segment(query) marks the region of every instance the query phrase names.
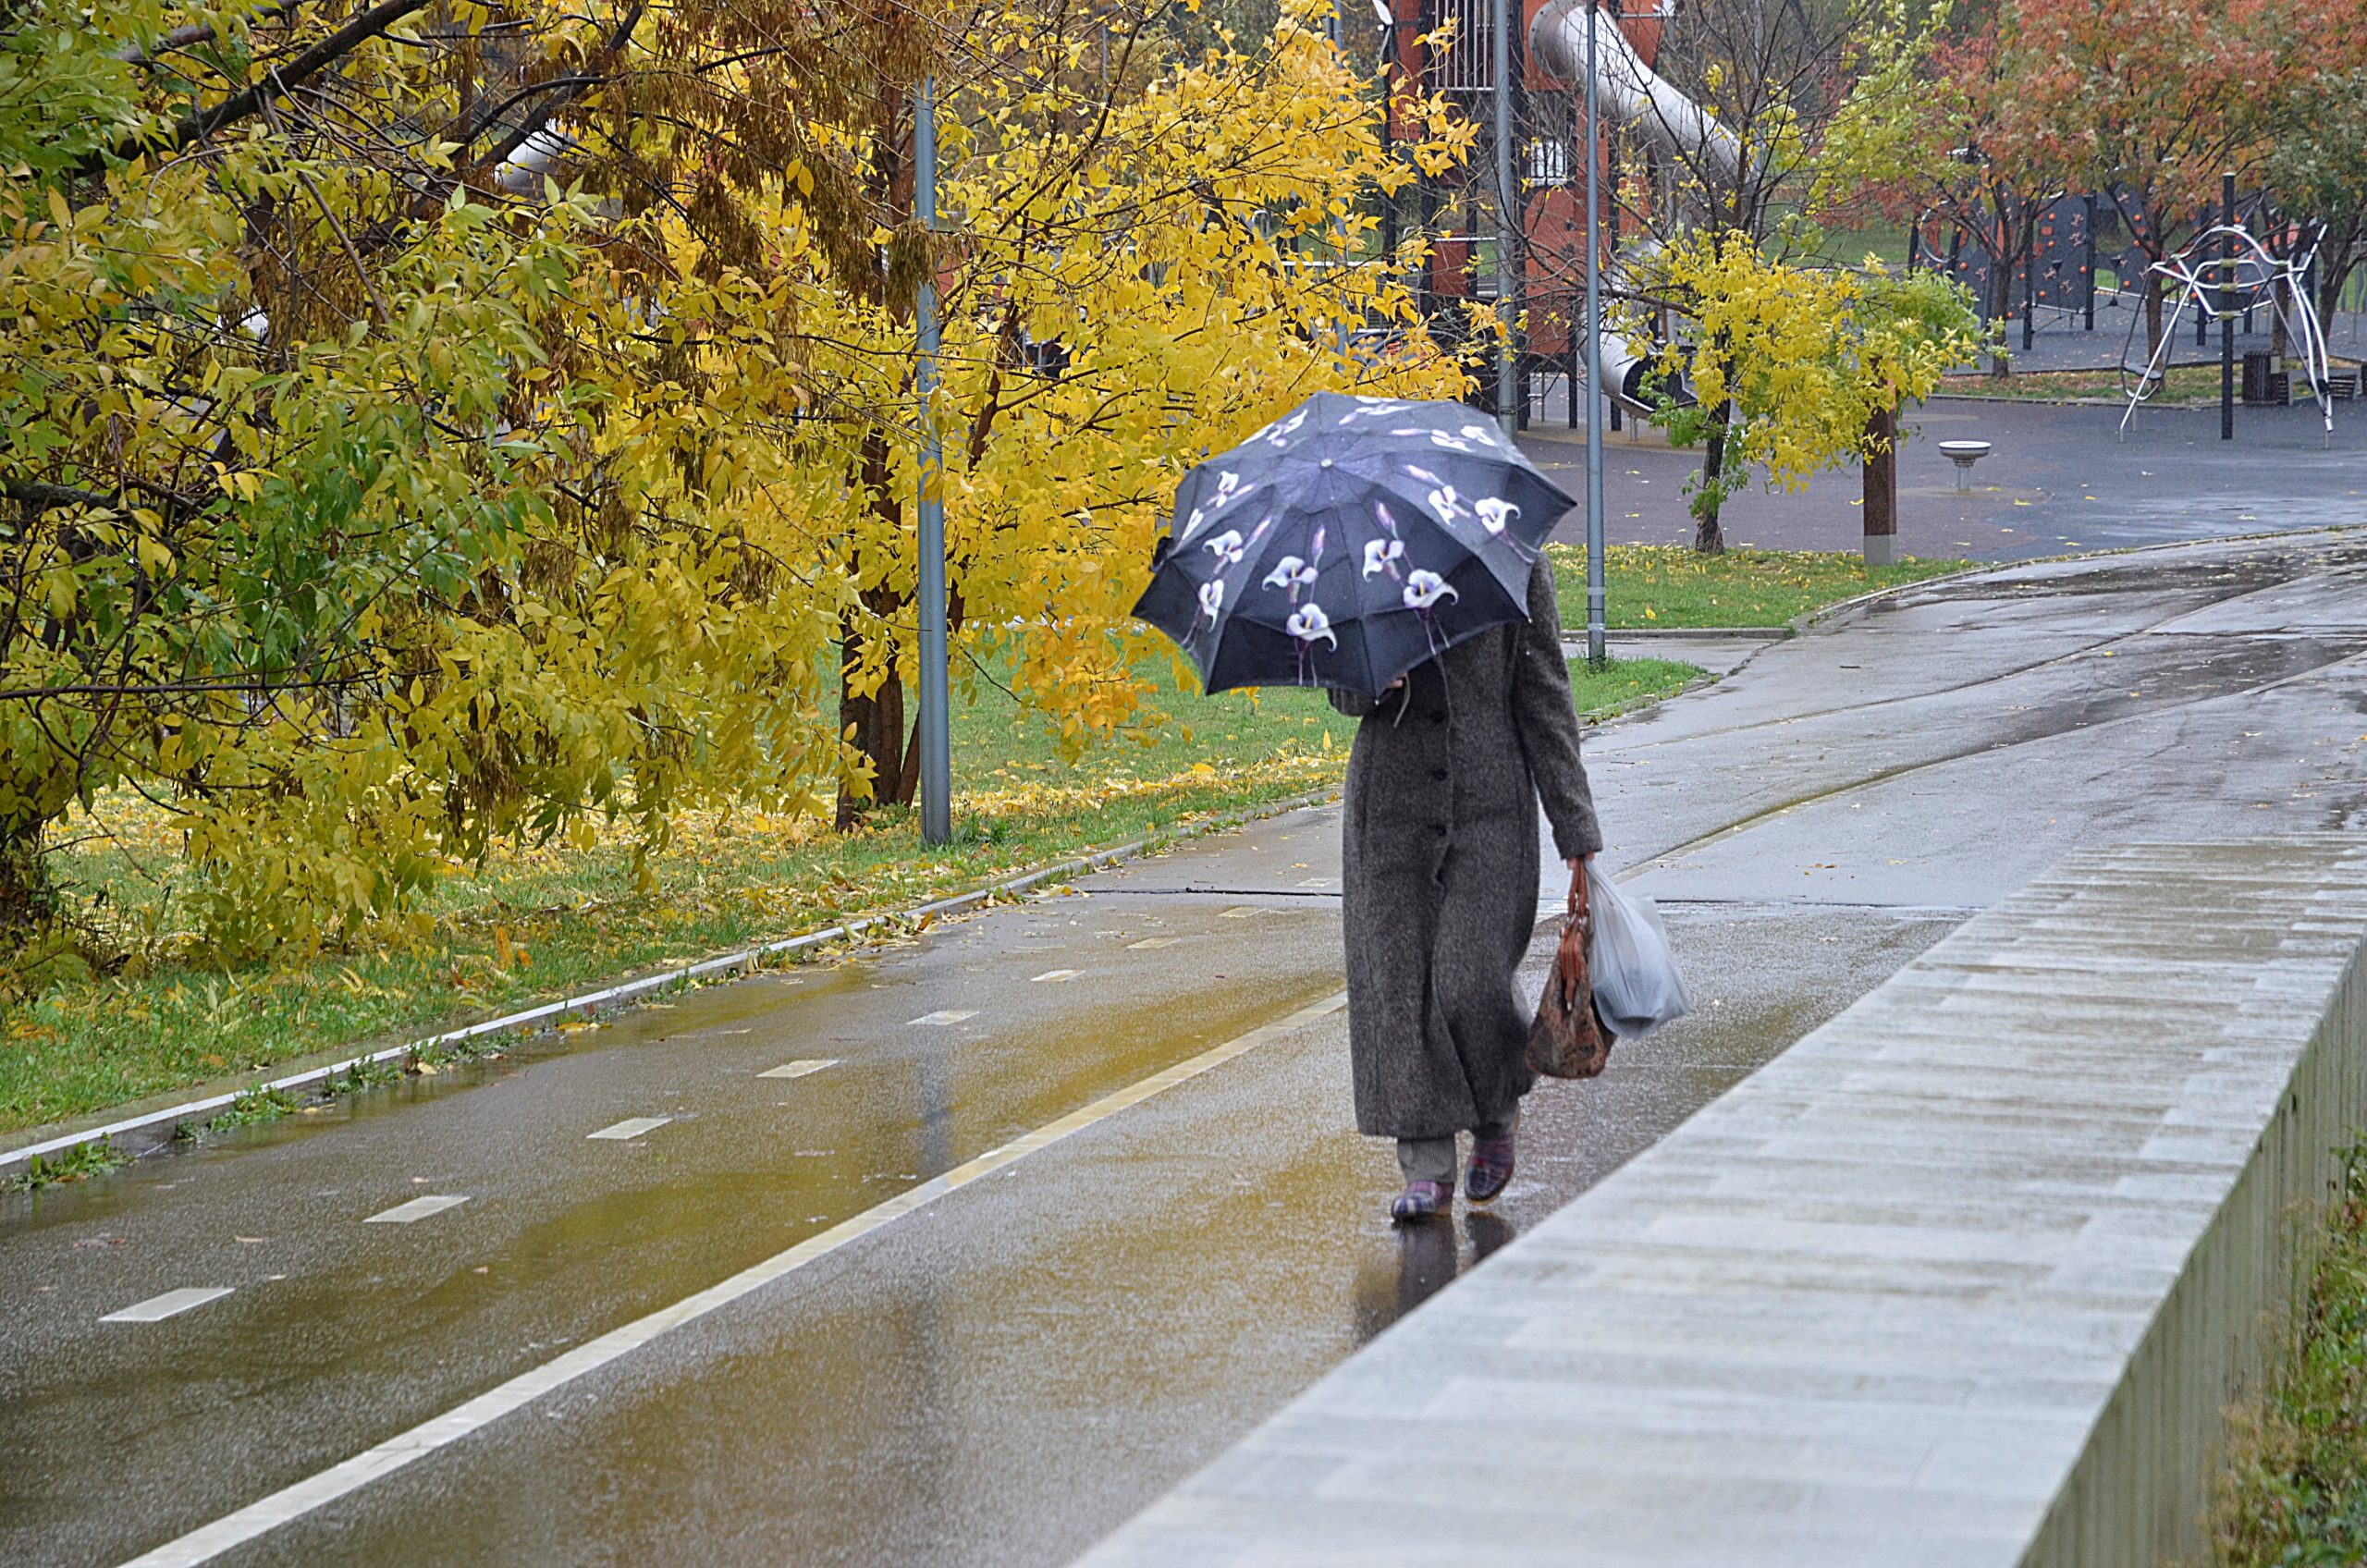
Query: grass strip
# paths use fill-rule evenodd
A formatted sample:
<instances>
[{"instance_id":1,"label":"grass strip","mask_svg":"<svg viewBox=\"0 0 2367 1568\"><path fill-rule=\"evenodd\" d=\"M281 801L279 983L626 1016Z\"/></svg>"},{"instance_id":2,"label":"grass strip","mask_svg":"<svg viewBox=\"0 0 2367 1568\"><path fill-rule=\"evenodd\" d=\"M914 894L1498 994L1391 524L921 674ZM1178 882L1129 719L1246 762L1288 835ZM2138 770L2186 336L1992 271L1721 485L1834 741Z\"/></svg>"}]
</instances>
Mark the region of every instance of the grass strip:
<instances>
[{"instance_id":1,"label":"grass strip","mask_svg":"<svg viewBox=\"0 0 2367 1568\"><path fill-rule=\"evenodd\" d=\"M2127 400L2127 389L2116 367L2046 372L2017 372L2003 377L1968 374L1944 377L1937 394L2037 400L2095 398L2121 404ZM2216 406L2220 394L2220 372L2214 365L2174 365L2166 370L2163 386L2147 401L2149 406Z\"/></svg>"},{"instance_id":2,"label":"grass strip","mask_svg":"<svg viewBox=\"0 0 2367 1568\"><path fill-rule=\"evenodd\" d=\"M1701 555L1686 545L1608 545L1605 554L1607 626L1615 630L1673 630L1782 626L1806 612L1870 591L1901 585L1967 568L1968 560L1911 557L1889 568L1870 568L1855 553L1777 551L1738 548L1715 556ZM1586 626L1586 550L1577 545L1550 544L1545 547L1555 570L1558 597L1565 635L1576 635Z\"/></svg>"},{"instance_id":3,"label":"grass strip","mask_svg":"<svg viewBox=\"0 0 2367 1568\"><path fill-rule=\"evenodd\" d=\"M956 841L925 848L911 813L890 813L850 836L806 817L690 815L648 889L634 885L630 843L620 832L578 846L503 844L480 866L456 867L419 913L343 952L227 969L204 963L187 933L171 929L176 836L168 815L132 800L101 801L96 818L68 825L81 843L60 857L60 876L143 942L133 962L112 976L66 975L8 1014L0 1036L0 1132L77 1116L162 1091L272 1067L313 1051L393 1043L610 981L628 973L902 909L1129 839L1183 832L1339 783L1355 727L1315 692L1163 693L1177 721L1073 760L1006 695L985 683L955 715ZM1598 719L1662 696L1700 673L1689 664L1641 659L1572 670L1577 706ZM288 1107L251 1095L215 1120L226 1126L286 1113Z\"/></svg>"},{"instance_id":4,"label":"grass strip","mask_svg":"<svg viewBox=\"0 0 2367 1568\"><path fill-rule=\"evenodd\" d=\"M2325 1243L2281 1369L2263 1398L2234 1416L2231 1462L2223 1474L2213 1516L2213 1562L2220 1568L2345 1568L2367 1560L2367 1145L2354 1145L2349 1152L2336 1200L2326 1217Z\"/></svg>"}]
</instances>

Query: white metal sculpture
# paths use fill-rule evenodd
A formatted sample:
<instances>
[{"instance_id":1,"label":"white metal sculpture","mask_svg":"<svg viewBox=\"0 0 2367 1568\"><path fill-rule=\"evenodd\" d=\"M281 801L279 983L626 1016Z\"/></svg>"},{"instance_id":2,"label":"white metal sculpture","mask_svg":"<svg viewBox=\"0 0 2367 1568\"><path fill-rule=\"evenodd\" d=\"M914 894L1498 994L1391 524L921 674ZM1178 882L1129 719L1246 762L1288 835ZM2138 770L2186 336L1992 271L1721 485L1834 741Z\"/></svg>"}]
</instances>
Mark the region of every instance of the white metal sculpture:
<instances>
[{"instance_id":1,"label":"white metal sculpture","mask_svg":"<svg viewBox=\"0 0 2367 1568\"><path fill-rule=\"evenodd\" d=\"M2323 414L2325 437L2330 442L2333 401L2325 338L2306 279L2324 231L2322 227L2297 257L2278 257L2243 224L2218 224L2199 234L2183 248L2148 267L2148 272L2169 280L2176 291L2171 313L2150 357L2141 369L2131 361L2140 313L2133 316L2120 370L2129 400L2119 427L2124 435L2136 409L2162 386L2167 356L2189 309L2214 324L2266 306L2281 326Z\"/></svg>"}]
</instances>

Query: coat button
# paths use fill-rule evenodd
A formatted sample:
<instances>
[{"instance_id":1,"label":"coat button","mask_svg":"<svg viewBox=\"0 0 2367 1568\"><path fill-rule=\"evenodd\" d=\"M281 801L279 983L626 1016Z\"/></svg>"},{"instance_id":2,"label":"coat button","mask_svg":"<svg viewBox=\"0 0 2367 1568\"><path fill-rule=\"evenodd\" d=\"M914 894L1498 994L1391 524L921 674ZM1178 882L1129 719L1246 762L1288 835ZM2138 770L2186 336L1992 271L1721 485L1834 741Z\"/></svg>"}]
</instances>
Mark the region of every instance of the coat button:
<instances>
[{"instance_id":1,"label":"coat button","mask_svg":"<svg viewBox=\"0 0 2367 1568\"><path fill-rule=\"evenodd\" d=\"M1433 712L1429 716L1432 724L1444 724L1447 720L1447 715L1443 712Z\"/></svg>"},{"instance_id":2,"label":"coat button","mask_svg":"<svg viewBox=\"0 0 2367 1568\"><path fill-rule=\"evenodd\" d=\"M1433 824L1433 830L1435 835L1442 838L1446 836L1449 828L1443 824Z\"/></svg>"},{"instance_id":3,"label":"coat button","mask_svg":"<svg viewBox=\"0 0 2367 1568\"><path fill-rule=\"evenodd\" d=\"M1444 781L1448 779L1449 776L1448 770L1443 768L1433 768L1431 772L1431 778L1436 781Z\"/></svg>"}]
</instances>

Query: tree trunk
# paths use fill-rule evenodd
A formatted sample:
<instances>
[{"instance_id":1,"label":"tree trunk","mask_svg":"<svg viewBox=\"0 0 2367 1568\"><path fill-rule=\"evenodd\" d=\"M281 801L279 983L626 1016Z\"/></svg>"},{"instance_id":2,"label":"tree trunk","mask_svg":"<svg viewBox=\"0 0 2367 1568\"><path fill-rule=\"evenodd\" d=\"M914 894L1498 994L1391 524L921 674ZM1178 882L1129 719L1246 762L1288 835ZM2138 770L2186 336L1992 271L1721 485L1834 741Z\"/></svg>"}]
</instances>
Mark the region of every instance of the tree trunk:
<instances>
[{"instance_id":1,"label":"tree trunk","mask_svg":"<svg viewBox=\"0 0 2367 1568\"><path fill-rule=\"evenodd\" d=\"M2318 263L2318 315L2322 327L2332 332L2343 288L2356 264L2354 258L2357 241L2353 240L2341 245L2322 247Z\"/></svg>"},{"instance_id":2,"label":"tree trunk","mask_svg":"<svg viewBox=\"0 0 2367 1568\"><path fill-rule=\"evenodd\" d=\"M1884 410L1870 416L1866 428L1861 492L1864 559L1869 566L1889 566L1895 563L1897 500L1896 473L1896 410Z\"/></svg>"},{"instance_id":3,"label":"tree trunk","mask_svg":"<svg viewBox=\"0 0 2367 1568\"><path fill-rule=\"evenodd\" d=\"M846 616L841 621L840 729L853 728L852 744L872 767L868 785L841 778L834 818L840 832L855 827L867 804L908 804L917 784L916 748L908 766L904 694L890 644L887 671L873 692L860 694L854 685L870 634L864 626L892 627L902 623L911 602L901 594L884 585L865 591L863 596L867 620ZM901 536L903 508L889 487L892 472L885 435L875 429L865 434L860 478L889 539Z\"/></svg>"},{"instance_id":4,"label":"tree trunk","mask_svg":"<svg viewBox=\"0 0 2367 1568\"><path fill-rule=\"evenodd\" d=\"M1723 554L1725 549L1718 518L1722 504L1726 437L1733 404L1727 399L1715 410L1706 442L1701 483L1693 500L1693 511L1697 526L1694 546L1697 552L1709 555Z\"/></svg>"},{"instance_id":5,"label":"tree trunk","mask_svg":"<svg viewBox=\"0 0 2367 1568\"><path fill-rule=\"evenodd\" d=\"M2164 330L2164 278L2149 270L2145 276L2145 303L2149 360L2160 351Z\"/></svg>"},{"instance_id":6,"label":"tree trunk","mask_svg":"<svg viewBox=\"0 0 2367 1568\"><path fill-rule=\"evenodd\" d=\"M53 920L56 913L55 893L47 878L40 823L0 826L0 956L21 946Z\"/></svg>"},{"instance_id":7,"label":"tree trunk","mask_svg":"<svg viewBox=\"0 0 2367 1568\"><path fill-rule=\"evenodd\" d=\"M2010 323L2012 316L2011 294L2014 268L2010 253L2002 258L1993 252L1991 258L1987 323L1993 329ZM2009 365L2008 356L2004 347L2004 336L2001 331L1993 340L1989 374L1993 378L2004 378L2008 374Z\"/></svg>"}]
</instances>

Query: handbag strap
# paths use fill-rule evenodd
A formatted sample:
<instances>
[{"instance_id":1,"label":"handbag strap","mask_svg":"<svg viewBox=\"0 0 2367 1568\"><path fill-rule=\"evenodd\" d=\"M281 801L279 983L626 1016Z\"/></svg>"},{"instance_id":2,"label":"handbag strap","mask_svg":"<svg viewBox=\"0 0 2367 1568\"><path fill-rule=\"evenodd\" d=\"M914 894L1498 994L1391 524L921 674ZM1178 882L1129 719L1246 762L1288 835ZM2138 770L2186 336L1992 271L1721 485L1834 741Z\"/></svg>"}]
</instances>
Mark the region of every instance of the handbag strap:
<instances>
[{"instance_id":1,"label":"handbag strap","mask_svg":"<svg viewBox=\"0 0 2367 1568\"><path fill-rule=\"evenodd\" d=\"M1573 876L1568 900L1568 912L1561 934L1556 971L1563 988L1562 1004L1565 1010L1575 1009L1579 1002L1584 973L1588 921L1585 867L1581 865Z\"/></svg>"}]
</instances>

